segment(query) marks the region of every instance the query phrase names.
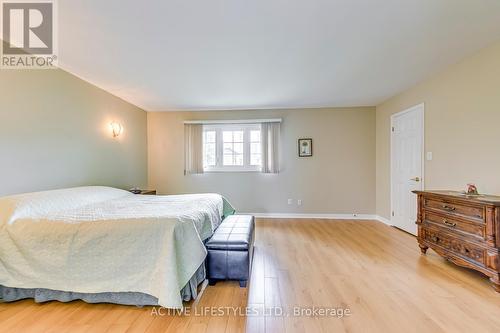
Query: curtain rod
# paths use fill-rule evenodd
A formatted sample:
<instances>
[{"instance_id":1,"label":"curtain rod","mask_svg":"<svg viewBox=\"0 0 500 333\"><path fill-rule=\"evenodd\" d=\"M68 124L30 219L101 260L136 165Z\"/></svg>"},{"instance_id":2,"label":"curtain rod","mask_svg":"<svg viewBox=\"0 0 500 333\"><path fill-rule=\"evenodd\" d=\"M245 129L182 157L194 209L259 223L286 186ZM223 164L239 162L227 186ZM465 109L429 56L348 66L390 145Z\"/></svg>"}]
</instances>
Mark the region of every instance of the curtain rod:
<instances>
[{"instance_id":1,"label":"curtain rod","mask_svg":"<svg viewBox=\"0 0 500 333\"><path fill-rule=\"evenodd\" d=\"M265 123L269 123L282 122L282 118L276 118L274 119L252 119L230 120L202 120L184 121L184 124L246 124Z\"/></svg>"}]
</instances>

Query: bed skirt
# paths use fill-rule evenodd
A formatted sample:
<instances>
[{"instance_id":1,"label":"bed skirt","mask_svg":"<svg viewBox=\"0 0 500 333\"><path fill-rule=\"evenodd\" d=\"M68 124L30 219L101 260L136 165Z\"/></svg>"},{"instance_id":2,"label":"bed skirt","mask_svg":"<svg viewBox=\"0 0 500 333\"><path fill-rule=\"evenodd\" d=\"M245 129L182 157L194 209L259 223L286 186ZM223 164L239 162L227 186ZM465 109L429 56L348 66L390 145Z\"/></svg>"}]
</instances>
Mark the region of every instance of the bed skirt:
<instances>
[{"instance_id":1,"label":"bed skirt","mask_svg":"<svg viewBox=\"0 0 500 333\"><path fill-rule=\"evenodd\" d=\"M82 293L62 291L38 288L32 289L7 287L0 285L0 302L11 302L31 298L37 303L41 303L50 301L69 302L76 300L82 300L88 303L109 303L125 305L148 306L154 306L158 305L158 298L147 294L136 292L115 292L93 293ZM180 292L183 301L189 301L197 298L198 293L197 289L200 283L204 281L206 277L205 262L197 269L193 276Z\"/></svg>"}]
</instances>

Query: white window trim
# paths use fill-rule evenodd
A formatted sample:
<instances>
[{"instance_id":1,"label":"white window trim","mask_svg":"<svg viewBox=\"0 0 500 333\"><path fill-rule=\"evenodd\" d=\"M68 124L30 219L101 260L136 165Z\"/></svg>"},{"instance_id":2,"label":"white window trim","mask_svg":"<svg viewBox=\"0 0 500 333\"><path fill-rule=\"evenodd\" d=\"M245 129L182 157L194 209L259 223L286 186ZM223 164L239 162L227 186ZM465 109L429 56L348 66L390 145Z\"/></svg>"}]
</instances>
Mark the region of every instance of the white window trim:
<instances>
[{"instance_id":1,"label":"white window trim","mask_svg":"<svg viewBox=\"0 0 500 333\"><path fill-rule=\"evenodd\" d=\"M184 124L204 124L202 125L214 124L218 125L223 124L250 124L257 125L262 123L277 122L281 123L283 119L279 118L276 118L272 119L250 119L228 120L196 120L184 121Z\"/></svg>"},{"instance_id":2,"label":"white window trim","mask_svg":"<svg viewBox=\"0 0 500 333\"><path fill-rule=\"evenodd\" d=\"M260 124L253 123L251 124L244 123L240 124L203 124L203 131L216 131L216 166L204 166L204 172L210 173L225 172L261 172L263 166L258 166L250 165L250 130L260 130L261 128ZM222 166L223 154L223 145L222 132L225 130L244 130L243 149L244 166Z\"/></svg>"}]
</instances>

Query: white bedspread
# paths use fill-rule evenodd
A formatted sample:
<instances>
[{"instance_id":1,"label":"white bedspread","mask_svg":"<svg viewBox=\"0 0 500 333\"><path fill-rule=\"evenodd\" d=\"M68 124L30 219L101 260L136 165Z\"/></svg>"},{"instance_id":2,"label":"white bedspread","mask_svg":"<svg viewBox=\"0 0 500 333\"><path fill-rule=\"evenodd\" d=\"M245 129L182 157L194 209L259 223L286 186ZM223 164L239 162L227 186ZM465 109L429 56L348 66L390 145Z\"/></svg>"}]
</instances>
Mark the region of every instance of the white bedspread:
<instances>
[{"instance_id":1,"label":"white bedspread","mask_svg":"<svg viewBox=\"0 0 500 333\"><path fill-rule=\"evenodd\" d=\"M161 306L172 308L182 308L180 291L204 260L206 253L202 240L210 236L219 223L223 214L223 198L216 194L206 194L163 196L152 196L134 195L129 192L105 187L84 187L78 188L43 192L0 198L0 285L18 288L40 288L87 293L112 292L141 292L157 297Z\"/></svg>"}]
</instances>

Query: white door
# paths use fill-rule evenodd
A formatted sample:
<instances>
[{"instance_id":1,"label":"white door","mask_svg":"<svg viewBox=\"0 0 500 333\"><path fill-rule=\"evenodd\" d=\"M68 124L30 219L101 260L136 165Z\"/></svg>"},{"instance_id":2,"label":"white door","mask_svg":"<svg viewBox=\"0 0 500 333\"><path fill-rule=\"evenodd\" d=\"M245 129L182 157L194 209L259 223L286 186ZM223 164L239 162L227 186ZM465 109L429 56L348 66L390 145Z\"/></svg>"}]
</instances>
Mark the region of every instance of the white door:
<instances>
[{"instance_id":1,"label":"white door","mask_svg":"<svg viewBox=\"0 0 500 333\"><path fill-rule=\"evenodd\" d=\"M392 116L391 156L392 210L391 224L405 231L415 235L418 231L415 222L417 219L417 198L411 191L423 189L423 165L424 111L424 105L421 104Z\"/></svg>"}]
</instances>

